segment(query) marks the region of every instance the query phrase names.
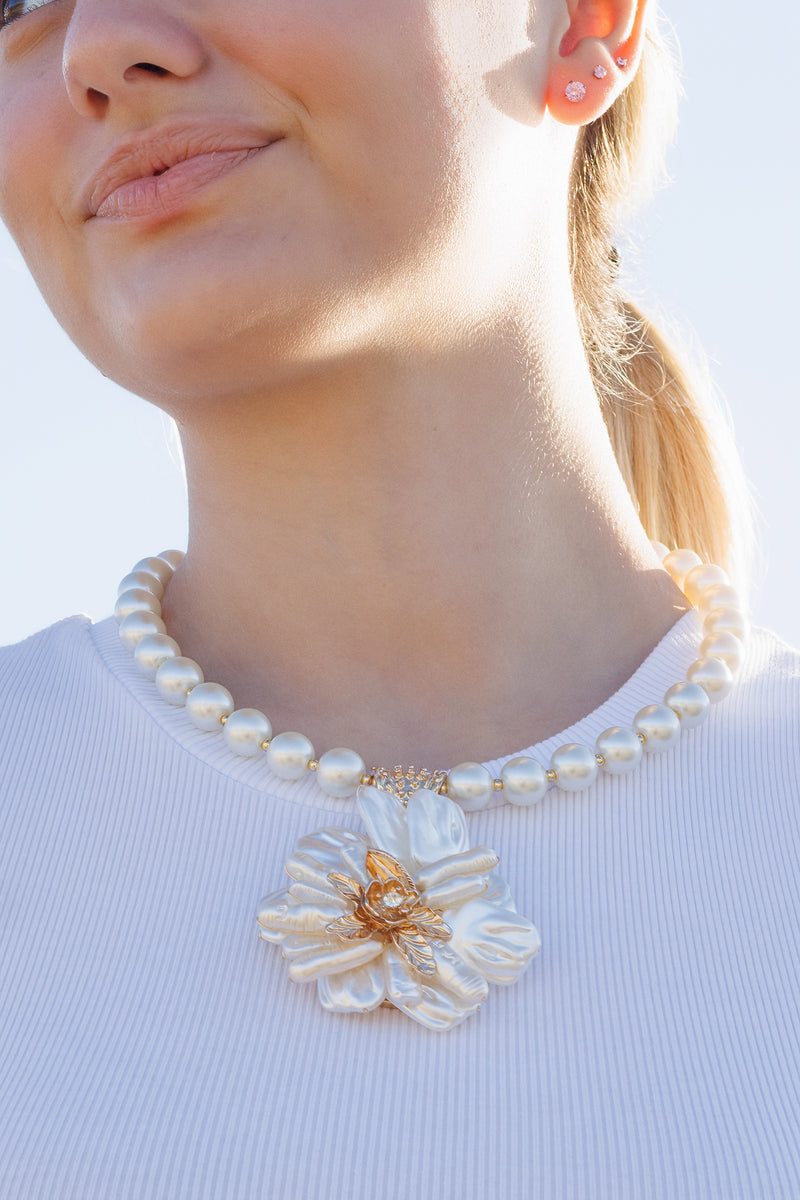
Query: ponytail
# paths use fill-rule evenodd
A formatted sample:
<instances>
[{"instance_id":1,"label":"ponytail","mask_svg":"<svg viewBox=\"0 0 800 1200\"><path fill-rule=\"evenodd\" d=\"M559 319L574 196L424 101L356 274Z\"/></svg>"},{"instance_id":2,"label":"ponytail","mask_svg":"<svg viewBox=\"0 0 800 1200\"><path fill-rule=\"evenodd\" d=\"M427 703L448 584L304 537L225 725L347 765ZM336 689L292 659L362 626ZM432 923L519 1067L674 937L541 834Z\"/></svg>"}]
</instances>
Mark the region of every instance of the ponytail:
<instances>
[{"instance_id":1,"label":"ponytail","mask_svg":"<svg viewBox=\"0 0 800 1200\"><path fill-rule=\"evenodd\" d=\"M630 199L653 180L674 127L678 95L677 72L664 38L654 23L647 35L641 67L624 92L600 118L582 129L575 150L570 195L571 272L577 312L594 384L618 463L648 536L673 548L688 547L736 575L740 587L746 588L751 523L744 475L730 435L714 403L710 387L698 388L673 348L618 284L619 260L614 245L615 227Z\"/></svg>"}]
</instances>

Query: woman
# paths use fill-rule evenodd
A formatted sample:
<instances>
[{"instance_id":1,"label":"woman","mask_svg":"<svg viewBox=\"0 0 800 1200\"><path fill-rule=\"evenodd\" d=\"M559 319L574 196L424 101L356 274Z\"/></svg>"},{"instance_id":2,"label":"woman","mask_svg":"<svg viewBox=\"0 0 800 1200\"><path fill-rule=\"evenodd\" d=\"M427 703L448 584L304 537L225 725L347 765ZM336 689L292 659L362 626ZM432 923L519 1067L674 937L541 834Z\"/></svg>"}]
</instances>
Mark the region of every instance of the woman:
<instances>
[{"instance_id":1,"label":"woman","mask_svg":"<svg viewBox=\"0 0 800 1200\"><path fill-rule=\"evenodd\" d=\"M6 951L1 1195L5 1197L743 1196L798 1192L797 882L798 658L767 633L746 631L725 575L737 538L706 421L657 334L618 299L613 212L636 174L662 51L646 0L383 4L148 0L56 0L42 6L7 1L0 48L0 208L59 321L104 373L163 407L180 425L191 497L189 552L144 561L124 584L115 622L69 620L2 656ZM396 761L431 769L392 777Z\"/></svg>"}]
</instances>

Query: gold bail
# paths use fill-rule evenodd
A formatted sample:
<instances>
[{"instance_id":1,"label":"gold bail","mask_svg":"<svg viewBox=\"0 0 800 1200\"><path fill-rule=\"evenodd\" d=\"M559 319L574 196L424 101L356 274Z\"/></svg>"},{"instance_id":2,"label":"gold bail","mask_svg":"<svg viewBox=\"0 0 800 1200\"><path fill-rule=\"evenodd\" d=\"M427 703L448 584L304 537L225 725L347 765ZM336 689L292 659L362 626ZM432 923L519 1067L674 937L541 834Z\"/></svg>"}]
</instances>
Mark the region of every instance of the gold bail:
<instances>
[{"instance_id":1,"label":"gold bail","mask_svg":"<svg viewBox=\"0 0 800 1200\"><path fill-rule=\"evenodd\" d=\"M445 793L447 782L447 772L440 770L432 770L425 768L418 769L413 766L405 767L398 765L393 768L377 767L371 772L373 785L380 790L393 793L405 804L417 790L422 789L440 793Z\"/></svg>"}]
</instances>

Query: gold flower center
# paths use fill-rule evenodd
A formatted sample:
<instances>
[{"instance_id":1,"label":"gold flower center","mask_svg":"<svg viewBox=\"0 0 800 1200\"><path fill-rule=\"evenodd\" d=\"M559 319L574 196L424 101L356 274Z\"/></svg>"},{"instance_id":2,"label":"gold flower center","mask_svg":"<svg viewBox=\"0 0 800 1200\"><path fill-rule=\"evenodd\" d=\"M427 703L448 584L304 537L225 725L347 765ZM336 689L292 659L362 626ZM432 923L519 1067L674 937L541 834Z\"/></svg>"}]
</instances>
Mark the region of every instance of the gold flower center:
<instances>
[{"instance_id":1,"label":"gold flower center","mask_svg":"<svg viewBox=\"0 0 800 1200\"><path fill-rule=\"evenodd\" d=\"M326 927L329 932L348 941L376 937L393 945L410 967L424 975L433 975L436 970L435 957L430 942L434 940L447 941L453 933L438 913L421 903L420 893L401 863L384 851L371 850L367 853L366 864L371 880L366 887L345 875L333 873L327 877L339 894L352 902L351 910Z\"/></svg>"}]
</instances>

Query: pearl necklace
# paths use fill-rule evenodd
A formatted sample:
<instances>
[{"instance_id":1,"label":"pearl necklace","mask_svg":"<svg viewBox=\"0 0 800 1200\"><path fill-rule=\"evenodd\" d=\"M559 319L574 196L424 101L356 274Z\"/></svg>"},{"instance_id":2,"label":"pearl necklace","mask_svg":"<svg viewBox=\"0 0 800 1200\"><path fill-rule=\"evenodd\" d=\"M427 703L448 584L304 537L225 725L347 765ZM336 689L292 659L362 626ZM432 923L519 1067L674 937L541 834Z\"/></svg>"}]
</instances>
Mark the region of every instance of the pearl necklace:
<instances>
[{"instance_id":1,"label":"pearl necklace","mask_svg":"<svg viewBox=\"0 0 800 1200\"><path fill-rule=\"evenodd\" d=\"M671 550L659 543L653 543L663 565L701 616L704 634L697 660L690 666L685 679L669 688L661 701L640 709L629 726L615 726L599 734L594 747L571 742L556 749L547 767L525 754L505 763L497 779L479 762L464 762L446 771L375 767L369 771L359 753L347 748L332 748L317 758L311 741L298 731L274 734L269 719L256 708L236 709L230 692L220 684L206 681L198 663L182 655L177 642L168 635L161 614L161 597L184 553L172 549L140 561L121 582L115 612L122 644L134 655L136 666L144 676L152 680L164 702L185 707L190 720L199 730L221 732L231 752L244 758L265 755L268 768L281 780L299 780L312 771L322 792L335 799L351 798L364 785L395 793L404 802L419 788L444 793L468 812L486 807L496 791L502 793L510 803L524 808L538 803L553 786L573 793L591 786L601 771L614 776L635 770L645 754L664 752L678 743L682 730L697 727L708 717L710 706L728 695L741 660L748 625L738 595L721 567L704 563L692 550Z\"/></svg>"}]
</instances>

